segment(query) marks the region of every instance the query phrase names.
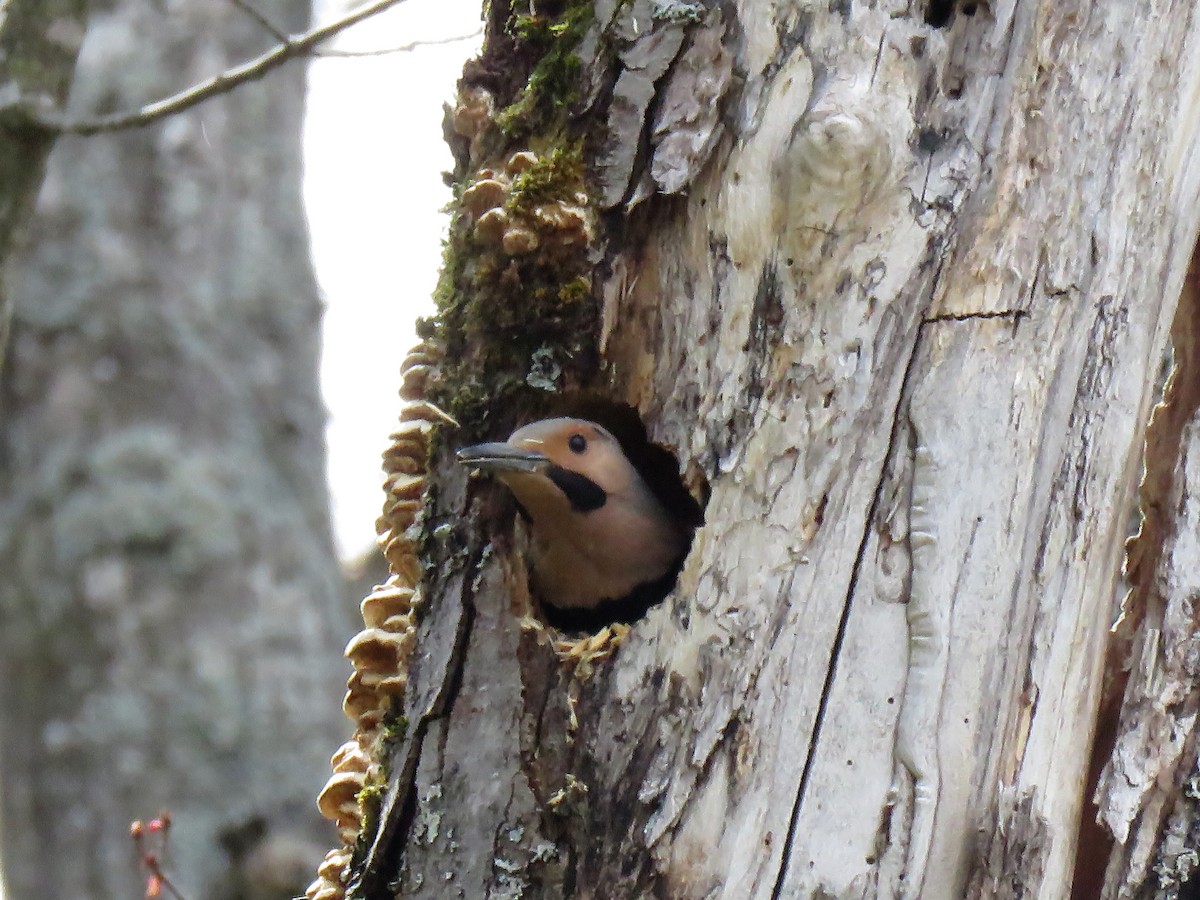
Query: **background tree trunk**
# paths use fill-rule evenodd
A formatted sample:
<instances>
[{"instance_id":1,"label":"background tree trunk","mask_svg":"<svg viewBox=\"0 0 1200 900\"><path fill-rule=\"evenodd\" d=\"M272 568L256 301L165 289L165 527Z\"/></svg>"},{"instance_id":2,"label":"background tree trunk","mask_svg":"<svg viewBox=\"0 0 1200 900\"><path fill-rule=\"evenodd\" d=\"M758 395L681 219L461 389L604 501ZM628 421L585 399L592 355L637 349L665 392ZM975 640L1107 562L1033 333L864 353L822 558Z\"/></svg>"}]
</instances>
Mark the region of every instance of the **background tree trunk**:
<instances>
[{"instance_id":1,"label":"background tree trunk","mask_svg":"<svg viewBox=\"0 0 1200 900\"><path fill-rule=\"evenodd\" d=\"M3 353L12 306L4 280L14 236L27 221L44 174L45 161L53 144L53 136L29 127L25 114L30 110L58 110L66 100L76 59L83 38L86 19L86 4L75 0L53 3L28 0L7 3L0 21L0 83L5 99L0 106L0 359Z\"/></svg>"},{"instance_id":2,"label":"background tree trunk","mask_svg":"<svg viewBox=\"0 0 1200 900\"><path fill-rule=\"evenodd\" d=\"M82 3L69 3L60 8L40 0L7 3L0 24L0 86L8 98L58 110L65 104L77 55L85 30L86 6ZM0 363L4 358L13 307L7 285L11 250L16 234L27 225L44 173L45 161L53 145L53 137L32 129L9 107L0 126ZM0 842L0 900L4 897L2 842ZM2 826L3 803L0 803L0 830Z\"/></svg>"},{"instance_id":3,"label":"background tree trunk","mask_svg":"<svg viewBox=\"0 0 1200 900\"><path fill-rule=\"evenodd\" d=\"M1130 632L1145 674L1132 679L1117 772L1101 792L1101 812L1124 846L1111 847L1083 824L1095 815L1088 776L1104 679L1120 694L1123 646L1108 639L1123 596L1123 542L1136 531L1145 426L1170 363L1169 333L1200 222L1200 18L1194 3L914 2L702 5L606 1L533 9L493 3L485 56L467 67L454 116L463 188L432 336L445 347L439 385L426 391L465 425L432 459L423 546L428 566L407 691L381 754L390 778L352 882L366 896L447 897L715 898L1008 897L1175 895L1150 869L1191 838L1196 812L1191 590L1179 562L1191 559L1190 457L1181 457L1175 491L1143 493L1144 510L1166 502L1179 539L1163 548L1164 528L1132 545ZM635 626L610 661L512 612L527 610L522 531L450 461L451 443L504 434L517 419L542 413L584 386L636 407L655 440L676 450L688 481L712 499L674 594ZM590 245L565 261L559 226L577 187L565 175L531 200L522 151L569 158L572 135L582 135L592 209ZM1173 473L1189 429L1157 438L1147 477ZM571 306L565 285L582 270L592 277L593 318ZM1151 731L1132 732L1146 706L1159 713ZM1171 590L1146 604L1147 578ZM1177 388L1180 422L1196 408Z\"/></svg>"},{"instance_id":4,"label":"background tree trunk","mask_svg":"<svg viewBox=\"0 0 1200 900\"><path fill-rule=\"evenodd\" d=\"M175 820L169 869L189 898L292 897L302 886L326 833L312 806L330 750L345 727L332 702L346 673L339 653L349 629L328 527L317 367L321 307L312 275L300 197L303 68L292 65L269 79L142 131L61 141L52 159L32 236L13 278L16 313L4 377L0 528L0 744L4 853L9 900L140 896L142 890L128 833L129 822L169 808ZM78 115L128 109L219 72L275 43L259 24L229 2L215 0L157 7L120 3L93 16L71 106ZM301 31L309 13L306 2L269 0L255 4L282 29Z\"/></svg>"}]
</instances>

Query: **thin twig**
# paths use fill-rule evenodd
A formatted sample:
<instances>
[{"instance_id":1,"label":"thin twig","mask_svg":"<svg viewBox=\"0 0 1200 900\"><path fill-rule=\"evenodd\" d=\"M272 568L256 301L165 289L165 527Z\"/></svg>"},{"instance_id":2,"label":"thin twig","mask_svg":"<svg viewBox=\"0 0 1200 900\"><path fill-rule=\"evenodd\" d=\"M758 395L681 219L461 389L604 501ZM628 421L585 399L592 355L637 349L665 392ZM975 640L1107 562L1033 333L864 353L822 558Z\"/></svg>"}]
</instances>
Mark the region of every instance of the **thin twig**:
<instances>
[{"instance_id":1,"label":"thin twig","mask_svg":"<svg viewBox=\"0 0 1200 900\"><path fill-rule=\"evenodd\" d=\"M333 49L321 50L314 50L311 55L321 58L350 58L373 57L408 52L420 47L436 45L443 45L459 42L477 37L482 33L482 29L478 29L468 34L438 39L420 40L390 48L357 51Z\"/></svg>"},{"instance_id":2,"label":"thin twig","mask_svg":"<svg viewBox=\"0 0 1200 900\"><path fill-rule=\"evenodd\" d=\"M130 835L133 841L141 867L147 872L146 887L144 897L148 899L162 897L164 887L175 900L187 900L164 871L162 860L167 855L170 829L172 822L169 812L164 810L159 817L146 823L136 819L130 826ZM148 843L157 838L156 849L148 849Z\"/></svg>"},{"instance_id":3,"label":"thin twig","mask_svg":"<svg viewBox=\"0 0 1200 900\"><path fill-rule=\"evenodd\" d=\"M162 886L166 888L170 892L171 896L177 900L186 900L186 898L179 890L170 879L163 875L160 882Z\"/></svg>"},{"instance_id":4,"label":"thin twig","mask_svg":"<svg viewBox=\"0 0 1200 900\"><path fill-rule=\"evenodd\" d=\"M309 52L311 56L319 58L356 58L375 57L410 52L419 47L451 44L474 38L482 34L482 27L470 33L451 37L413 41L396 47L366 50L315 49ZM255 20L263 29L278 41L283 42L290 40L290 36L259 9L246 0L231 0L232 4Z\"/></svg>"},{"instance_id":5,"label":"thin twig","mask_svg":"<svg viewBox=\"0 0 1200 900\"><path fill-rule=\"evenodd\" d=\"M233 5L244 12L257 22L261 27L277 40L286 44L291 38L289 34L277 26L262 12L246 0L231 0Z\"/></svg>"},{"instance_id":6,"label":"thin twig","mask_svg":"<svg viewBox=\"0 0 1200 900\"><path fill-rule=\"evenodd\" d=\"M174 95L146 105L135 111L96 118L72 121L30 113L26 123L50 132L88 135L142 127L190 108L212 97L226 93L245 83L259 79L289 60L308 54L315 46L354 25L399 4L404 0L376 0L371 3L335 21L282 41L277 46L258 57L221 73L206 81L194 85Z\"/></svg>"}]
</instances>

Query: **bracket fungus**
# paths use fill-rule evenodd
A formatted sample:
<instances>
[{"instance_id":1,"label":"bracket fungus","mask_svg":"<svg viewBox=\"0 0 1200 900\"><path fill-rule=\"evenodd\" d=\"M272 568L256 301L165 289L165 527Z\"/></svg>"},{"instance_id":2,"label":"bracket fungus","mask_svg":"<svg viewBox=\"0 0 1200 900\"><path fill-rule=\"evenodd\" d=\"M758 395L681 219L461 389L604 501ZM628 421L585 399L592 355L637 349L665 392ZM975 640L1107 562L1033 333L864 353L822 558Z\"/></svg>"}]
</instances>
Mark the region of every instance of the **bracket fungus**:
<instances>
[{"instance_id":1,"label":"bracket fungus","mask_svg":"<svg viewBox=\"0 0 1200 900\"><path fill-rule=\"evenodd\" d=\"M511 256L525 256L540 249L583 248L590 242L592 233L587 209L589 197L582 191L559 192L546 190L548 184L559 178L563 160L562 154L551 154L541 157L530 151L524 150L511 154L501 169L487 168L479 170L475 179L464 191L461 198L462 207L474 223L474 236L483 244Z\"/></svg>"},{"instance_id":2,"label":"bracket fungus","mask_svg":"<svg viewBox=\"0 0 1200 900\"><path fill-rule=\"evenodd\" d=\"M345 653L355 670L348 680L343 709L356 725L354 737L337 751L330 762L334 773L318 797L318 810L335 824L343 844L328 853L306 895L306 900L344 900L353 848L364 824L363 789L379 769L383 719L407 688L409 659L415 644L415 613L421 605L420 581L423 574L414 539L409 533L423 507L430 442L437 427L455 421L421 396L439 376L439 349L425 342L410 352L401 364L401 397L407 401L383 458L386 477L384 511L376 523L380 542L392 573L388 580L375 588L360 604L365 628L348 642Z\"/></svg>"}]
</instances>

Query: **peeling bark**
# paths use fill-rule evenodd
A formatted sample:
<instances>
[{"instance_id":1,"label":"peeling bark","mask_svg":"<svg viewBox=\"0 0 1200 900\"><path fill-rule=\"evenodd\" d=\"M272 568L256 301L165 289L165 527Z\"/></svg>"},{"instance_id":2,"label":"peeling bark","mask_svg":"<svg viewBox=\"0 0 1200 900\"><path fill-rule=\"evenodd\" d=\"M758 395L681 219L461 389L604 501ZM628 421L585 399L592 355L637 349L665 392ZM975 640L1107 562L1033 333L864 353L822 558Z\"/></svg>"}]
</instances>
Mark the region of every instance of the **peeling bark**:
<instances>
[{"instance_id":1,"label":"peeling bark","mask_svg":"<svg viewBox=\"0 0 1200 900\"><path fill-rule=\"evenodd\" d=\"M1196 576L1200 527L1200 381L1197 377L1196 327L1200 306L1200 252L1194 258L1172 328L1173 369L1146 437L1147 462L1142 484L1143 519L1139 534L1130 541L1127 570L1130 586L1120 630L1128 657L1116 661L1113 674L1124 690L1117 735L1097 791L1100 820L1114 838L1103 896L1117 898L1148 897L1174 899L1200 865L1196 852L1200 835L1200 759L1195 726L1200 707L1200 625L1194 608L1200 589Z\"/></svg>"}]
</instances>

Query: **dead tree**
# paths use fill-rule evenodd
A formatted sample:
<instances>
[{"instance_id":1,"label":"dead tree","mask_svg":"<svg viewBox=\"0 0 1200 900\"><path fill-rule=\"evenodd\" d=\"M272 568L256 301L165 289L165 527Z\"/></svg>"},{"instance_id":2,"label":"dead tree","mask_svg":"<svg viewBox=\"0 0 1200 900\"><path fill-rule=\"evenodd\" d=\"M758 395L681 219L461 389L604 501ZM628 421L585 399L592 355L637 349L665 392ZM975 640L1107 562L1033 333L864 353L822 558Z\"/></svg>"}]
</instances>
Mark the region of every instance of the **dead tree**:
<instances>
[{"instance_id":1,"label":"dead tree","mask_svg":"<svg viewBox=\"0 0 1200 900\"><path fill-rule=\"evenodd\" d=\"M370 627L350 648L357 671L346 704L360 727L324 800L358 850L337 855L309 896L622 898L1069 897L1173 896L1195 856L1196 796L1193 507L1194 299L1179 300L1200 223L1200 19L1193 3L846 2L791 4L585 1L529 6L492 2L485 53L467 66L451 121L459 188L436 319L426 324L427 344L404 364L411 413L397 435L382 533L396 576L364 605ZM586 413L671 450L706 516L673 592L638 621L580 637L546 627L526 586L525 530L502 490L467 480L451 450L558 409ZM1096 727L1102 706L1117 716L1129 648L1137 649L1126 714L1107 734ZM1111 631L1129 587L1123 630Z\"/></svg>"}]
</instances>

